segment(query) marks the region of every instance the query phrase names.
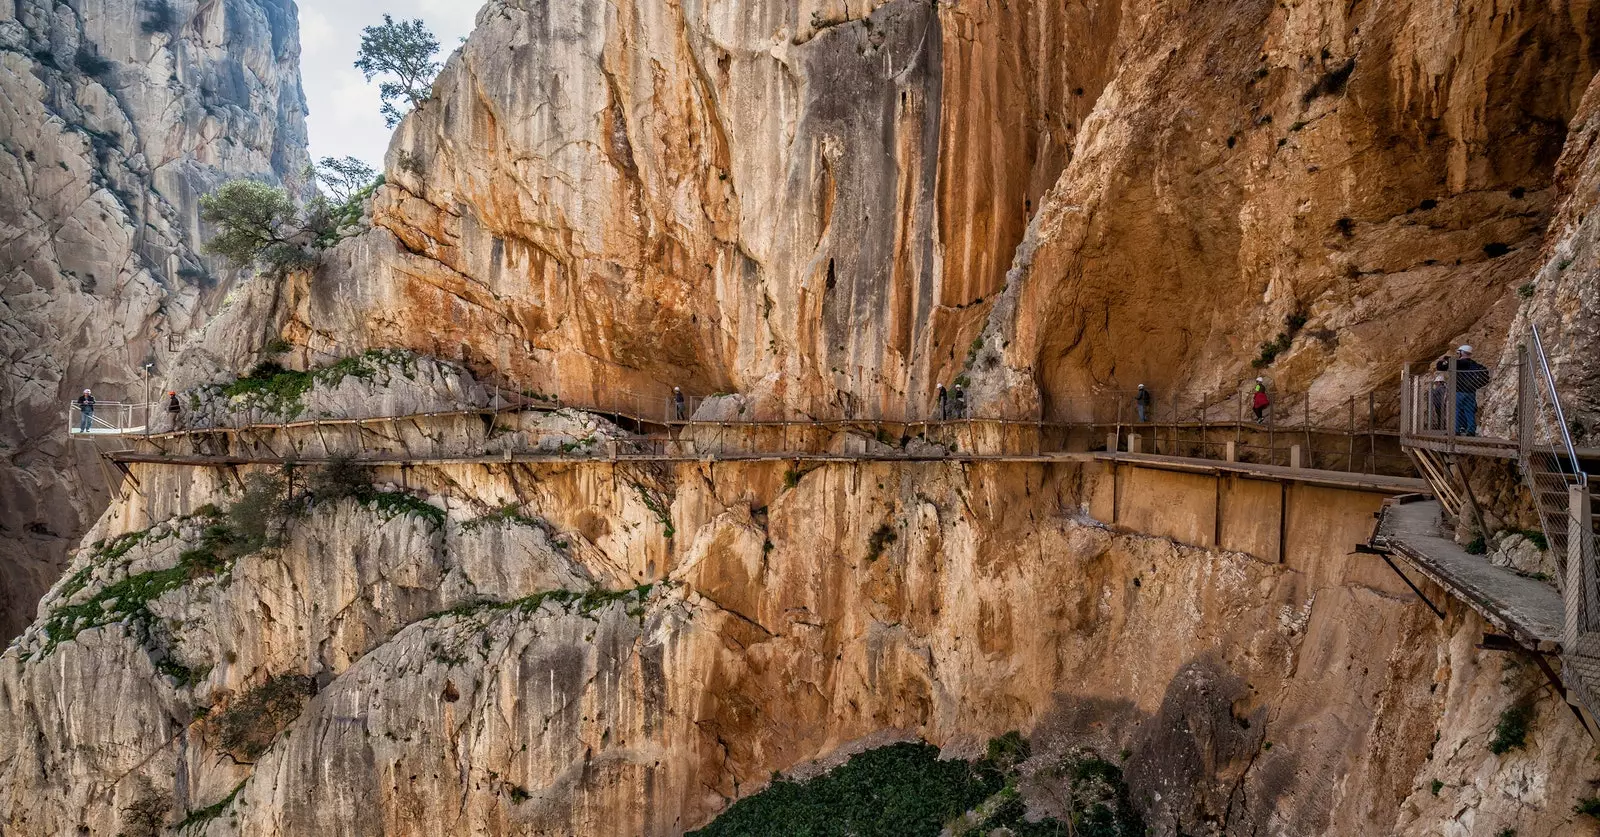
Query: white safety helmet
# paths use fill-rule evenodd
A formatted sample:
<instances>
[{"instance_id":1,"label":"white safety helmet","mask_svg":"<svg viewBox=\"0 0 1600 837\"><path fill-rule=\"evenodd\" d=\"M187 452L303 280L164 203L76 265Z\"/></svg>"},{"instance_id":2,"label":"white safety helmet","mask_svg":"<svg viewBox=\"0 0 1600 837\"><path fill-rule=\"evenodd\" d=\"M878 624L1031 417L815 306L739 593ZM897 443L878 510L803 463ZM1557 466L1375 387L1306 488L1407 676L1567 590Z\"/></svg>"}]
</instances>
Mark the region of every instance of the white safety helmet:
<instances>
[{"instance_id":1,"label":"white safety helmet","mask_svg":"<svg viewBox=\"0 0 1600 837\"><path fill-rule=\"evenodd\" d=\"M83 390L83 394L91 394L91 390L87 388Z\"/></svg>"},{"instance_id":2,"label":"white safety helmet","mask_svg":"<svg viewBox=\"0 0 1600 837\"><path fill-rule=\"evenodd\" d=\"M1258 377L1255 379L1256 383L1264 383L1264 377Z\"/></svg>"},{"instance_id":3,"label":"white safety helmet","mask_svg":"<svg viewBox=\"0 0 1600 837\"><path fill-rule=\"evenodd\" d=\"M1473 351L1473 347L1469 345L1462 345L1457 349L1458 353L1465 354L1471 354Z\"/></svg>"},{"instance_id":4,"label":"white safety helmet","mask_svg":"<svg viewBox=\"0 0 1600 837\"><path fill-rule=\"evenodd\" d=\"M1141 383L1137 385L1139 389L1145 389L1146 385L1142 383Z\"/></svg>"}]
</instances>

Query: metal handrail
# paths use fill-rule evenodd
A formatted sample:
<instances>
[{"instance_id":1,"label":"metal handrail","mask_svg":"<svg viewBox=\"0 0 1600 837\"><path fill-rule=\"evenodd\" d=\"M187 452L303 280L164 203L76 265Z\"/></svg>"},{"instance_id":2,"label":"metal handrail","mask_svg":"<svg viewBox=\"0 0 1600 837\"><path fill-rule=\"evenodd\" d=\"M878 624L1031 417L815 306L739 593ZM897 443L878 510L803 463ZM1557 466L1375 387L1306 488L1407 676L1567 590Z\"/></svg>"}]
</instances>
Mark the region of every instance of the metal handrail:
<instances>
[{"instance_id":1,"label":"metal handrail","mask_svg":"<svg viewBox=\"0 0 1600 837\"><path fill-rule=\"evenodd\" d=\"M1554 412L1559 435L1573 469L1578 484L1587 483L1587 475L1579 469L1579 461L1562 406L1558 396L1553 374L1536 325L1530 325L1534 355L1538 367L1550 396L1551 405Z\"/></svg>"}]
</instances>

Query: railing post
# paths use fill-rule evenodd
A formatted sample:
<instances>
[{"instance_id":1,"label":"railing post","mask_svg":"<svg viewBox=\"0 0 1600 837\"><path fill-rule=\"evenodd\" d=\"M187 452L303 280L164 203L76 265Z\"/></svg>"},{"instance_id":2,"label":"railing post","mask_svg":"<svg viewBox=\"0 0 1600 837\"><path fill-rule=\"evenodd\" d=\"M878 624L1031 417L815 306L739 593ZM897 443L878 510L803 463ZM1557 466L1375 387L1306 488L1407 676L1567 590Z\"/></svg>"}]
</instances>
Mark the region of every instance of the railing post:
<instances>
[{"instance_id":1,"label":"railing post","mask_svg":"<svg viewBox=\"0 0 1600 837\"><path fill-rule=\"evenodd\" d=\"M1568 647L1577 648L1581 635L1600 630L1600 615L1595 611L1600 599L1600 592L1596 588L1592 500L1587 484L1580 484L1569 486L1568 551L1566 559L1566 583L1564 593L1566 609L1566 634L1564 638Z\"/></svg>"},{"instance_id":2,"label":"railing post","mask_svg":"<svg viewBox=\"0 0 1600 837\"><path fill-rule=\"evenodd\" d=\"M1457 362L1456 358L1451 358L1448 364L1447 380L1445 389L1444 410L1447 416L1446 423L1447 434L1450 439L1450 447L1453 453L1455 438L1458 432L1459 408L1459 401L1457 397Z\"/></svg>"},{"instance_id":3,"label":"railing post","mask_svg":"<svg viewBox=\"0 0 1600 837\"><path fill-rule=\"evenodd\" d=\"M1414 385L1408 365L1402 367L1400 382L1401 392L1400 407L1401 411L1400 422L1401 437L1415 436L1414 417Z\"/></svg>"},{"instance_id":4,"label":"railing post","mask_svg":"<svg viewBox=\"0 0 1600 837\"><path fill-rule=\"evenodd\" d=\"M1526 344L1518 346L1518 388L1517 411L1519 454L1521 462L1526 466L1530 460L1535 439L1537 397L1535 393L1532 364Z\"/></svg>"}]
</instances>

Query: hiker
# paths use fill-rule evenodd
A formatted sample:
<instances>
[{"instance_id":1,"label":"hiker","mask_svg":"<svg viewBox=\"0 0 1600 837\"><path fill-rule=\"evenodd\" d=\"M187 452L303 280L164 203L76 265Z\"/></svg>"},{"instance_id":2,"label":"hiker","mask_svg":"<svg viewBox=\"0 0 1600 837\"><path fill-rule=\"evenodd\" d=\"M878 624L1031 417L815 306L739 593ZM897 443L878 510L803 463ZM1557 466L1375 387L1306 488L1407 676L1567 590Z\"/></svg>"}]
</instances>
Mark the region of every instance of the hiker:
<instances>
[{"instance_id":1,"label":"hiker","mask_svg":"<svg viewBox=\"0 0 1600 837\"><path fill-rule=\"evenodd\" d=\"M685 400L680 388L675 386L673 389L673 402L675 410L676 420L682 423L685 419Z\"/></svg>"},{"instance_id":2,"label":"hiker","mask_svg":"<svg viewBox=\"0 0 1600 837\"><path fill-rule=\"evenodd\" d=\"M937 389L938 415L939 420L943 421L948 419L948 394L945 386L941 382Z\"/></svg>"},{"instance_id":3,"label":"hiker","mask_svg":"<svg viewBox=\"0 0 1600 837\"><path fill-rule=\"evenodd\" d=\"M1266 420L1266 415L1271 403L1266 391L1264 377L1256 377L1252 393L1251 407L1253 411L1255 420L1259 424L1264 424Z\"/></svg>"},{"instance_id":4,"label":"hiker","mask_svg":"<svg viewBox=\"0 0 1600 837\"><path fill-rule=\"evenodd\" d=\"M966 399L965 392L962 386L957 384L954 391L954 418L964 418L966 411Z\"/></svg>"},{"instance_id":5,"label":"hiker","mask_svg":"<svg viewBox=\"0 0 1600 837\"><path fill-rule=\"evenodd\" d=\"M1143 424L1148 422L1148 416L1152 401L1152 396L1145 384L1141 383L1138 387L1135 400L1139 423Z\"/></svg>"},{"instance_id":6,"label":"hiker","mask_svg":"<svg viewBox=\"0 0 1600 837\"><path fill-rule=\"evenodd\" d=\"M175 431L179 429L179 422L181 407L176 391L169 391L166 409L169 420L170 428Z\"/></svg>"},{"instance_id":7,"label":"hiker","mask_svg":"<svg viewBox=\"0 0 1600 837\"><path fill-rule=\"evenodd\" d=\"M1473 346L1463 345L1457 349L1455 391L1456 431L1458 435L1477 436L1477 392L1490 383L1489 369L1472 358ZM1449 371L1449 358L1442 358L1436 366L1436 371Z\"/></svg>"},{"instance_id":8,"label":"hiker","mask_svg":"<svg viewBox=\"0 0 1600 837\"><path fill-rule=\"evenodd\" d=\"M1448 388L1446 371L1436 371L1430 384L1428 392L1429 414L1426 429L1432 431L1442 431L1447 428L1445 406L1447 398L1446 394ZM1436 370L1448 368L1450 358L1446 355L1440 358L1436 365Z\"/></svg>"},{"instance_id":9,"label":"hiker","mask_svg":"<svg viewBox=\"0 0 1600 837\"><path fill-rule=\"evenodd\" d=\"M96 402L90 389L85 389L75 403L80 411L80 433L90 433Z\"/></svg>"}]
</instances>

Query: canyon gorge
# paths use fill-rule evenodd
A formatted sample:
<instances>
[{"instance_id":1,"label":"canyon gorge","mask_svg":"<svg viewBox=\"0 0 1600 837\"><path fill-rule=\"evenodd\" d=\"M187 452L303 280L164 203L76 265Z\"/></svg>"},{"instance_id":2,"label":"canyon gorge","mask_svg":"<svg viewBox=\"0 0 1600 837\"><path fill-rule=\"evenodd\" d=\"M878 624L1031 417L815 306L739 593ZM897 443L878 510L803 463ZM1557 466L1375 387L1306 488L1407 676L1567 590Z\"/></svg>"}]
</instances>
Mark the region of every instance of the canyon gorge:
<instances>
[{"instance_id":1,"label":"canyon gorge","mask_svg":"<svg viewBox=\"0 0 1600 837\"><path fill-rule=\"evenodd\" d=\"M1394 418L1400 368L1469 342L1493 368L1485 424L1513 422L1517 344L1537 324L1579 443L1600 442L1600 173L1600 5L1516 0L1156 0L489 0L419 107L399 124L365 216L307 270L236 272L203 253L198 197L240 176L308 192L296 11L289 0L21 0L0 10L0 262L3 271L0 500L0 834L683 835L712 825L736 801L896 743L920 741L974 762L1012 731L1032 747L1007 786L1034 819L1074 816L1048 770L1078 752L1112 766L1152 835L1592 836L1600 750L1530 657L1482 647L1494 629L1474 610L1360 552L1391 489L1231 473L1199 474L1101 461L936 461L999 443L980 423L950 438L899 428L936 415L938 386L963 386L973 416L1029 422L1079 421L1148 383L1165 412L1234 414L1258 374L1307 417L1339 422L1355 402ZM66 402L82 387L137 401L148 361L156 389L183 392L182 420L218 433L166 442L180 458L105 469L94 444L65 434ZM674 443L709 451L724 420L887 420L896 430L828 425L814 461L617 460L648 418L665 419L676 386L692 399ZM1513 708L1526 729L1518 747L1493 746ZM923 462L847 456L917 449ZM250 433L246 416L300 424ZM572 461L512 461L525 448Z\"/></svg>"}]
</instances>

